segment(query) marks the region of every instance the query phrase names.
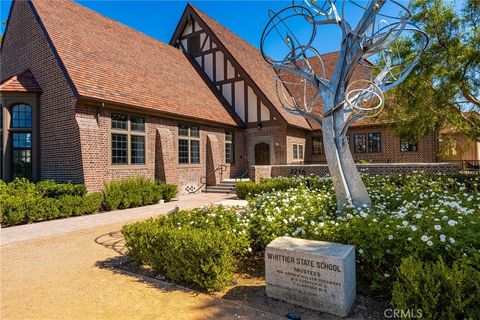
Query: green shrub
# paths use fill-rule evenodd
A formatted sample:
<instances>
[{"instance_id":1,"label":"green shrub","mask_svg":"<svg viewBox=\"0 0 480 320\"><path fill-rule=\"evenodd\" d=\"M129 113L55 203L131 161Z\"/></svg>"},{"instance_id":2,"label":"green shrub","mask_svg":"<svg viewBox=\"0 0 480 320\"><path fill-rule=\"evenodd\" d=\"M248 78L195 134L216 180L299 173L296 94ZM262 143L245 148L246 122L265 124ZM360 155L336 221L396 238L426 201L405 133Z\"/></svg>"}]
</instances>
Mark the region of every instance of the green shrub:
<instances>
[{"instance_id":1,"label":"green shrub","mask_svg":"<svg viewBox=\"0 0 480 320\"><path fill-rule=\"evenodd\" d=\"M331 181L325 177L321 178L316 176L297 176L290 178L281 177L275 178L261 179L260 183L256 183L251 181L245 181L237 182L236 187L236 194L239 199L246 199L253 198L263 193L267 193L275 191L280 191L301 186L305 186L311 189L324 189L331 186Z\"/></svg>"},{"instance_id":2,"label":"green shrub","mask_svg":"<svg viewBox=\"0 0 480 320\"><path fill-rule=\"evenodd\" d=\"M104 195L104 205L107 211L115 210L118 209L123 198L122 181L118 180L114 181L111 181L105 184Z\"/></svg>"},{"instance_id":3,"label":"green shrub","mask_svg":"<svg viewBox=\"0 0 480 320\"><path fill-rule=\"evenodd\" d=\"M36 186L27 179L25 178L16 178L16 179L8 184L8 194L13 196L18 195L25 195L27 194L32 195L36 195L37 193Z\"/></svg>"},{"instance_id":4,"label":"green shrub","mask_svg":"<svg viewBox=\"0 0 480 320\"><path fill-rule=\"evenodd\" d=\"M84 196L83 200L82 209L83 213L86 214L90 214L98 212L101 210L104 198L102 192L93 192L95 193L90 193Z\"/></svg>"},{"instance_id":5,"label":"green shrub","mask_svg":"<svg viewBox=\"0 0 480 320\"><path fill-rule=\"evenodd\" d=\"M394 285L393 292L393 301L397 309L409 309L422 310L422 318L427 319L480 319L480 272L468 264L464 261L454 262L451 268L441 260L434 263L430 262L425 262L413 257L404 259L398 270L398 278Z\"/></svg>"},{"instance_id":6,"label":"green shrub","mask_svg":"<svg viewBox=\"0 0 480 320\"><path fill-rule=\"evenodd\" d=\"M53 181L49 180L45 180L37 183L36 186L37 191L44 197L57 198L65 195L76 196L84 196L86 193L86 189L85 185L81 184L63 183L57 183Z\"/></svg>"},{"instance_id":7,"label":"green shrub","mask_svg":"<svg viewBox=\"0 0 480 320\"><path fill-rule=\"evenodd\" d=\"M105 198L105 208L108 210L122 209L136 207L158 203L162 199L169 201L176 195L176 186L167 184L159 183L152 181L140 176L119 180L111 181L106 183L104 192Z\"/></svg>"},{"instance_id":8,"label":"green shrub","mask_svg":"<svg viewBox=\"0 0 480 320\"><path fill-rule=\"evenodd\" d=\"M178 191L177 190L177 186L172 184L170 184L160 183L159 185L161 186L162 192L162 198L167 202L172 200L176 195Z\"/></svg>"},{"instance_id":9,"label":"green shrub","mask_svg":"<svg viewBox=\"0 0 480 320\"><path fill-rule=\"evenodd\" d=\"M233 254L233 241L219 229L201 229L189 226L179 227L175 226L172 219L168 217L162 217L158 219L140 222L124 226L122 229L129 255L138 262L151 266L154 271L163 273L172 281L193 283L209 291L220 290L232 282L235 265L235 260Z\"/></svg>"}]
</instances>

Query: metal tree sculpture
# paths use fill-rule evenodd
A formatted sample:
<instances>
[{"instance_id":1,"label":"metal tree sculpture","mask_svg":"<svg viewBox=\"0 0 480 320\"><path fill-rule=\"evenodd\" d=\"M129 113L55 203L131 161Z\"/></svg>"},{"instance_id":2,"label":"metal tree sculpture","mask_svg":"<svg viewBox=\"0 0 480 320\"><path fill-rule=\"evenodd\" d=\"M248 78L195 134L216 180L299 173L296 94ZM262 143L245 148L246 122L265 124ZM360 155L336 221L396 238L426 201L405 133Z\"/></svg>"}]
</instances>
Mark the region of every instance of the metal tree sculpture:
<instances>
[{"instance_id":1,"label":"metal tree sculpture","mask_svg":"<svg viewBox=\"0 0 480 320\"><path fill-rule=\"evenodd\" d=\"M410 10L393 0L389 3L401 10L398 17L386 14L386 0L371 0L364 5L351 0L352 4L362 9L363 13L355 29L345 19L345 1L343 1L340 15L335 4L336 0L309 0L297 1L293 0L293 4L276 13L269 11L271 18L263 32L261 42L261 50L264 58L277 72L277 96L288 111L312 119L320 124L322 129L325 153L336 193L338 210L343 210L344 206L350 203L357 207L370 204L370 197L356 167L348 145L346 133L349 126L360 118L374 117L382 110L384 103L384 92L396 86L404 80L418 61L420 55L428 45L428 38L424 32L408 22L411 15ZM323 39L317 39L317 28L326 28L330 25L337 25L342 31L342 40L338 59L333 73L327 78L326 69L318 50L314 46L314 42ZM362 73L364 79L352 81L352 76L356 68L360 70L370 70Z\"/></svg>"}]
</instances>

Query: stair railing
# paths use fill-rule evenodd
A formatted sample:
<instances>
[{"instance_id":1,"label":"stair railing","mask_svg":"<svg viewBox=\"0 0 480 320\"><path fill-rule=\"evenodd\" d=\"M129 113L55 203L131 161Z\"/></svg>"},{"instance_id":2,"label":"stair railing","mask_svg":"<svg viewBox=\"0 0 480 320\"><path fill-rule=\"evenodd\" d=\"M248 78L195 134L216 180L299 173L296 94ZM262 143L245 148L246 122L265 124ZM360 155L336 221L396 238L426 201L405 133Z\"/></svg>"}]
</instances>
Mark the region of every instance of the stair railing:
<instances>
[{"instance_id":1,"label":"stair railing","mask_svg":"<svg viewBox=\"0 0 480 320\"><path fill-rule=\"evenodd\" d=\"M221 164L211 172L208 174L200 178L200 186L195 190L188 193L190 194L195 193L202 189L205 185L205 193L208 193L208 190L207 179L211 176L215 174L219 171L220 171L220 178L222 181L224 172L227 168L227 166L223 164Z\"/></svg>"},{"instance_id":2,"label":"stair railing","mask_svg":"<svg viewBox=\"0 0 480 320\"><path fill-rule=\"evenodd\" d=\"M246 171L240 176L235 178L235 183L239 182L237 181L241 179L242 179L246 176L248 175L250 170L248 168L247 171Z\"/></svg>"}]
</instances>

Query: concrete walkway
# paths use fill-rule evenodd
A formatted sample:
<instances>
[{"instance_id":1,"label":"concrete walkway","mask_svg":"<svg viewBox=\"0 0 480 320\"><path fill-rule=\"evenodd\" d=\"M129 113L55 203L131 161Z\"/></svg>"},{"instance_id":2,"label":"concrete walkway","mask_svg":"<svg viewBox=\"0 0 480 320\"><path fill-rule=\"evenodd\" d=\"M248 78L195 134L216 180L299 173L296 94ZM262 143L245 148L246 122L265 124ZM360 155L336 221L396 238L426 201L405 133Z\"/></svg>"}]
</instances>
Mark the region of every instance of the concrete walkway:
<instances>
[{"instance_id":1,"label":"concrete walkway","mask_svg":"<svg viewBox=\"0 0 480 320\"><path fill-rule=\"evenodd\" d=\"M151 217L155 217L161 214L165 214L174 209L178 206L181 209L191 209L215 203L223 202L224 200L235 199L235 195L207 193L180 196L176 199L166 203L136 208L106 212L95 214L36 223L5 228L0 229L0 244L4 245L29 240L65 234L66 233L122 222L126 223L130 221L147 219Z\"/></svg>"}]
</instances>

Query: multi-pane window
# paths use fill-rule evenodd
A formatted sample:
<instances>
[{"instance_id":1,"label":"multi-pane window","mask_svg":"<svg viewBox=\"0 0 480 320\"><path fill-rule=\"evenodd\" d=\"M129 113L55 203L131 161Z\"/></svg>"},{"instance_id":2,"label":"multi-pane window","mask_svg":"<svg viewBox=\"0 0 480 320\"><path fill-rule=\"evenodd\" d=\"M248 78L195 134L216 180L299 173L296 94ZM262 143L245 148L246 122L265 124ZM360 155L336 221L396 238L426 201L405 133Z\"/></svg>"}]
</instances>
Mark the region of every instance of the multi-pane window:
<instances>
[{"instance_id":1,"label":"multi-pane window","mask_svg":"<svg viewBox=\"0 0 480 320\"><path fill-rule=\"evenodd\" d=\"M225 162L230 164L234 163L234 136L233 132L226 132L225 135Z\"/></svg>"},{"instance_id":2,"label":"multi-pane window","mask_svg":"<svg viewBox=\"0 0 480 320\"><path fill-rule=\"evenodd\" d=\"M128 135L126 134L118 134L112 133L112 164L119 165L117 164L122 164L127 165L128 163Z\"/></svg>"},{"instance_id":3,"label":"multi-pane window","mask_svg":"<svg viewBox=\"0 0 480 320\"><path fill-rule=\"evenodd\" d=\"M380 153L381 151L381 134L379 133L368 133L368 152L371 153Z\"/></svg>"},{"instance_id":4,"label":"multi-pane window","mask_svg":"<svg viewBox=\"0 0 480 320\"><path fill-rule=\"evenodd\" d=\"M11 134L12 160L13 178L20 177L24 177L28 179L32 179L32 110L31 106L24 104L17 104L12 107L11 112L12 115L10 128Z\"/></svg>"},{"instance_id":5,"label":"multi-pane window","mask_svg":"<svg viewBox=\"0 0 480 320\"><path fill-rule=\"evenodd\" d=\"M312 154L315 155L321 155L324 153L323 146L323 142L321 137L313 137L312 140Z\"/></svg>"},{"instance_id":6,"label":"multi-pane window","mask_svg":"<svg viewBox=\"0 0 480 320\"><path fill-rule=\"evenodd\" d=\"M402 139L400 143L400 151L403 152L417 152L418 150L418 142L414 140Z\"/></svg>"},{"instance_id":7,"label":"multi-pane window","mask_svg":"<svg viewBox=\"0 0 480 320\"><path fill-rule=\"evenodd\" d=\"M200 164L200 131L198 126L184 125L182 124L178 126L178 133L179 137L178 144L178 148L179 164Z\"/></svg>"},{"instance_id":8,"label":"multi-pane window","mask_svg":"<svg viewBox=\"0 0 480 320\"><path fill-rule=\"evenodd\" d=\"M145 118L136 116L130 116L126 114L112 113L111 118L111 159L112 165L140 165L145 164Z\"/></svg>"},{"instance_id":9,"label":"multi-pane window","mask_svg":"<svg viewBox=\"0 0 480 320\"><path fill-rule=\"evenodd\" d=\"M32 133L12 133L12 148L13 170L13 178L20 177L24 177L28 179L32 179Z\"/></svg>"},{"instance_id":10,"label":"multi-pane window","mask_svg":"<svg viewBox=\"0 0 480 320\"><path fill-rule=\"evenodd\" d=\"M293 159L296 160L300 160L304 158L304 156L303 145L299 144L293 144Z\"/></svg>"},{"instance_id":11,"label":"multi-pane window","mask_svg":"<svg viewBox=\"0 0 480 320\"><path fill-rule=\"evenodd\" d=\"M32 126L32 110L30 106L25 104L18 104L12 108L12 128L31 128Z\"/></svg>"},{"instance_id":12,"label":"multi-pane window","mask_svg":"<svg viewBox=\"0 0 480 320\"><path fill-rule=\"evenodd\" d=\"M354 134L354 153L365 153L367 149L366 142L366 135L364 134Z\"/></svg>"}]
</instances>

